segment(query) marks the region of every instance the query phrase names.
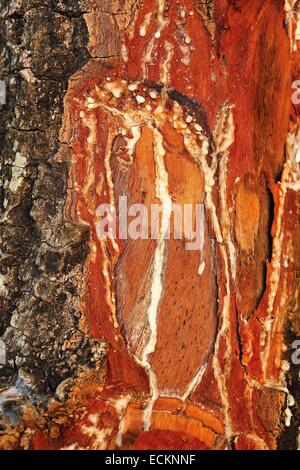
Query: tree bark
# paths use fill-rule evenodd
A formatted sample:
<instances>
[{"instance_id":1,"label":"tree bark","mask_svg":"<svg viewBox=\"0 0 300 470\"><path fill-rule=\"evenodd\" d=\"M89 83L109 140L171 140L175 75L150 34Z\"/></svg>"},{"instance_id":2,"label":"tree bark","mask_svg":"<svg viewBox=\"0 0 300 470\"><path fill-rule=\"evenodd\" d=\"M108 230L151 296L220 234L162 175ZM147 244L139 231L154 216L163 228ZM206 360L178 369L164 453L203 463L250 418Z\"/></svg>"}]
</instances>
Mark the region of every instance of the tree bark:
<instances>
[{"instance_id":1,"label":"tree bark","mask_svg":"<svg viewBox=\"0 0 300 470\"><path fill-rule=\"evenodd\" d=\"M296 449L299 423L299 283L300 147L299 94L293 85L299 77L299 2L276 0L178 0L97 0L31 1L2 0L0 11L2 51L0 77L6 88L6 102L0 106L1 149L0 388L1 449L14 449ZM106 240L99 236L99 208L103 203L115 207L118 227L122 226L119 200L126 195L128 206L141 203L149 212L153 203L162 207L161 222L156 238L134 239L115 233ZM172 203L204 206L204 231L199 250L186 250L187 236L176 240L171 211ZM162 230L170 228L170 239L164 239Z\"/></svg>"}]
</instances>

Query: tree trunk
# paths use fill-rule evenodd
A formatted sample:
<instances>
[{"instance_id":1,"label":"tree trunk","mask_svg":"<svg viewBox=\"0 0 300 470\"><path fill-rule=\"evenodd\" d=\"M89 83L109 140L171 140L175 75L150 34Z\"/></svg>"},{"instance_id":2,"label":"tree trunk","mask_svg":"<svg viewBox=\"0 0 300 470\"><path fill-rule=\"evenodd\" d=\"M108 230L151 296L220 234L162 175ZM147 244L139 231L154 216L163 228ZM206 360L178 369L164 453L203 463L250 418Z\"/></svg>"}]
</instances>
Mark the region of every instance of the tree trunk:
<instances>
[{"instance_id":1,"label":"tree trunk","mask_svg":"<svg viewBox=\"0 0 300 470\"><path fill-rule=\"evenodd\" d=\"M2 0L0 8L2 101L0 106L1 140L1 199L0 334L1 422L0 449L297 449L299 418L299 288L300 144L299 95L295 82L299 76L300 5L296 0L180 0L57 0ZM192 228L200 237L196 249L185 231L180 239L173 204L192 211ZM162 211L155 237L146 225L154 206ZM111 233L105 238L101 231L104 209L110 210ZM130 218L125 221L121 206L125 196Z\"/></svg>"}]
</instances>

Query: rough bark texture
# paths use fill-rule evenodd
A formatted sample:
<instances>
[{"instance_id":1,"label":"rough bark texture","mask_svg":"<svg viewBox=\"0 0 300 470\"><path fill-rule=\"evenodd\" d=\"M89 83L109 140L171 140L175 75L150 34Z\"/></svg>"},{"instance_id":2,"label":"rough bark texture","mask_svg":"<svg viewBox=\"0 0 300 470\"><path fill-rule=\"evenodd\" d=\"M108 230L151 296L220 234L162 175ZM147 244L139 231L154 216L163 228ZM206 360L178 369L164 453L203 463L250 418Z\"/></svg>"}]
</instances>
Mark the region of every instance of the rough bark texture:
<instances>
[{"instance_id":1,"label":"rough bark texture","mask_svg":"<svg viewBox=\"0 0 300 470\"><path fill-rule=\"evenodd\" d=\"M0 6L1 42L1 77L7 88L7 103L0 108L1 156L0 376L1 380L0 417L1 421L0 448L5 449L257 449L296 448L299 423L299 366L291 361L293 343L300 335L299 303L300 137L299 106L291 104L292 83L299 78L299 2L275 0L219 0L202 2L195 0L164 0L2 1ZM170 202L206 205L203 251L185 251L183 240L119 240L101 241L96 234L97 209L101 203L115 204L121 194L128 196L128 203L163 204L162 223L168 225Z\"/></svg>"}]
</instances>

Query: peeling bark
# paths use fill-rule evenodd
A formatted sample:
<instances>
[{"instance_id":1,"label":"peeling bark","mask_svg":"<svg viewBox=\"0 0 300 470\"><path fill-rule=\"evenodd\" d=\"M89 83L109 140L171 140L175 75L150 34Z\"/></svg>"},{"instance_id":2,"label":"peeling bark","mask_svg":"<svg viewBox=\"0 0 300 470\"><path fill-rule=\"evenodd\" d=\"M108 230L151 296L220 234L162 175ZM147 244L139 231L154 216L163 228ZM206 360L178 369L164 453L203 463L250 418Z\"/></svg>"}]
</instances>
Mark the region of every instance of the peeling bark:
<instances>
[{"instance_id":1,"label":"peeling bark","mask_svg":"<svg viewBox=\"0 0 300 470\"><path fill-rule=\"evenodd\" d=\"M291 103L292 83L299 78L299 2L262 0L244 1L151 0L147 1L51 1L3 2L0 8L2 30L1 77L7 88L7 103L1 107L1 207L0 328L1 424L0 449L43 449L296 449L299 423L299 365L291 360L294 342L299 338L299 238L300 140L299 105ZM129 205L141 203L149 210L152 204L161 204L161 226L155 239L125 239L114 235L108 241L98 238L99 205L112 204L121 218L117 201L125 194ZM172 220L172 204L204 204L205 230L200 251L186 251L185 240L176 240ZM171 238L165 241L163 233L171 227Z\"/></svg>"}]
</instances>

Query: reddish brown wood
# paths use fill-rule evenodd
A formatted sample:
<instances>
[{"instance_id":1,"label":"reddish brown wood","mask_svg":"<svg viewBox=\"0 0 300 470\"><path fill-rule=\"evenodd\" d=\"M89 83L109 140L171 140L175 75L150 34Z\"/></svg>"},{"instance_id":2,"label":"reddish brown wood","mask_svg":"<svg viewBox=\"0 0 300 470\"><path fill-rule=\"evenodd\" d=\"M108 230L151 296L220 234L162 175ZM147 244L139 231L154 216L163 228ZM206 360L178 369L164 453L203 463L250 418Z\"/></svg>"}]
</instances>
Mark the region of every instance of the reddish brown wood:
<instances>
[{"instance_id":1,"label":"reddish brown wood","mask_svg":"<svg viewBox=\"0 0 300 470\"><path fill-rule=\"evenodd\" d=\"M99 10L113 11L114 3L91 1L91 13L86 15L92 55L109 59L93 59L71 79L66 99L61 139L72 147L68 153L60 152L56 160L67 160L70 164L68 201L65 210L66 219L90 229L89 255L86 262L82 308L87 322L83 326L88 336L104 339L107 344L107 367L104 376L79 377L67 403L48 410L52 420L63 413L73 413L59 425L59 437L42 429L35 431L31 448L154 449L275 449L282 427L286 393L285 333L293 289L297 289L295 272L299 267L297 244L299 233L299 166L292 141L299 129L299 112L291 104L291 84L299 72L299 52L292 52L285 26L284 1L239 1L219 0L210 2L212 14L201 2L189 0L176 1L150 0L137 3L129 20L123 24L110 15L107 24ZM159 245L157 240L115 240L105 243L96 236L97 208L100 204L116 201L120 195L127 195L129 204L141 202L147 206L169 198L178 203L205 203L205 233L202 261L198 252L186 252L182 241L172 239L165 244L165 257L156 273L155 258ZM155 310L157 337L149 321L154 276L162 278L162 292ZM157 181L162 181L165 171L168 177L167 192L157 190ZM197 143L201 158L197 164L191 150ZM160 141L163 147L163 155L156 149ZM208 154L204 154L203 142L207 142ZM165 170L159 169L159 158L163 161ZM206 263L199 275L200 261ZM138 138L133 132L138 125ZM292 24L292 39L296 27Z\"/></svg>"}]
</instances>

